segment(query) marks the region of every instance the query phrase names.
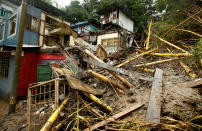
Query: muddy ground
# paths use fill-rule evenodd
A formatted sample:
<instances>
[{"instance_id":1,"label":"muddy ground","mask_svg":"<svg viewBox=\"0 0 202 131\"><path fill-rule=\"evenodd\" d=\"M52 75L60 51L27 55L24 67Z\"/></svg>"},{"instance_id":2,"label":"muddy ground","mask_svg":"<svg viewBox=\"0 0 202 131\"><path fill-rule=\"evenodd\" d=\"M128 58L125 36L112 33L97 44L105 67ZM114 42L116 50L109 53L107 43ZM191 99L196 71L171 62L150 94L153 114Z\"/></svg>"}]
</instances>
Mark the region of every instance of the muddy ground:
<instances>
[{"instance_id":1,"label":"muddy ground","mask_svg":"<svg viewBox=\"0 0 202 131\"><path fill-rule=\"evenodd\" d=\"M176 59L175 61L157 65L150 67L151 69L159 68L163 70L163 92L162 96L163 98L162 105L162 109L161 116L168 116L176 119L185 121L189 120L195 116L202 115L202 104L201 91L200 87L198 88L183 88L180 84L191 81L194 81L184 72L179 63ZM121 95L115 92L115 90L107 84L100 81L95 78L90 78L85 82L91 85L96 89L97 89L105 94L100 97L104 103L111 106L114 110L114 114L115 114L137 103L143 103L144 106L130 114L129 117L135 117L144 121L151 91L153 79L154 74L145 72L139 69L134 69L133 65L160 60L165 58L150 56L144 56L146 57L141 57L132 62L124 68L133 72L133 77L123 76L127 79L134 85L134 88L129 89L125 89L124 95ZM25 130L26 122L26 101L25 100L18 102L17 109L17 113L9 115L6 114L7 107L5 102L0 102L0 110L1 114L0 119L0 131L18 131ZM107 72L102 71L102 73L113 79Z\"/></svg>"}]
</instances>

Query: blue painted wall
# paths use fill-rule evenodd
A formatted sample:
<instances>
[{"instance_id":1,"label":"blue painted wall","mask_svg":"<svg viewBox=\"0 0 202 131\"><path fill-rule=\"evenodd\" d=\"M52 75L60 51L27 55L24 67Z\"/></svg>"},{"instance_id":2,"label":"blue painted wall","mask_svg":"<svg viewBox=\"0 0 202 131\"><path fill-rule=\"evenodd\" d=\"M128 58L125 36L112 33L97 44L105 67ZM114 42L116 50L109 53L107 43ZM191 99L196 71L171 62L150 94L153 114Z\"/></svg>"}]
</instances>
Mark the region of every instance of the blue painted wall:
<instances>
[{"instance_id":1,"label":"blue painted wall","mask_svg":"<svg viewBox=\"0 0 202 131\"><path fill-rule=\"evenodd\" d=\"M12 89L12 84L14 72L14 62L15 60L14 56L10 56L9 61L9 72L7 80L6 78L0 78L0 98L4 99L8 99L11 93Z\"/></svg>"},{"instance_id":2,"label":"blue painted wall","mask_svg":"<svg viewBox=\"0 0 202 131\"><path fill-rule=\"evenodd\" d=\"M17 45L17 41L19 29L20 15L21 11L21 7L20 6L17 10L17 12L15 12L7 19L1 22L0 23L0 24L4 23L5 25L4 37L2 41L0 41L0 46L12 46L16 47ZM11 93L12 89L12 84L14 72L15 57L14 56L10 56L9 61L9 71L8 78L0 78L0 98L7 99L8 99ZM30 45L38 47L38 37L39 39L38 33L33 32L29 30L25 30L24 32L24 36L23 43L24 44ZM15 34L9 37L8 36L8 28L9 19L13 17L12 16L16 15L17 14L16 32ZM31 6L27 6L27 14L29 14L34 17L39 18L41 17L41 10L40 10L36 8Z\"/></svg>"},{"instance_id":3,"label":"blue painted wall","mask_svg":"<svg viewBox=\"0 0 202 131\"><path fill-rule=\"evenodd\" d=\"M21 12L21 8L20 6L17 10L17 12L14 12L11 16L11 17L1 22L0 24L5 24L5 26L4 37L2 41L0 41L0 46L4 46L2 45L9 46L15 46L17 45L17 41L19 29L20 16ZM24 34L23 44L35 46L39 46L36 44L38 44L38 40L39 36L38 33L30 31L31 30L26 30L25 29ZM9 19L13 17L15 15L17 14L17 20L16 29L16 33L14 35L10 36L8 36L9 23ZM29 5L27 7L27 14L30 14L32 16L40 19L41 15L41 10L38 9Z\"/></svg>"}]
</instances>

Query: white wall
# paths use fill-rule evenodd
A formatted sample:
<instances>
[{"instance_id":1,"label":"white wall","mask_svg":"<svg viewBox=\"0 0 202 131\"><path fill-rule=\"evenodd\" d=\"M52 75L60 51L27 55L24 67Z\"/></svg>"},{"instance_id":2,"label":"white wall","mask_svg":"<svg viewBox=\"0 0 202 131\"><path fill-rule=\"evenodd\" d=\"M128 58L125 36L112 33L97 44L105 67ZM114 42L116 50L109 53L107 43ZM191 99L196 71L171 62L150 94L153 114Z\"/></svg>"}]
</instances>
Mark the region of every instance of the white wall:
<instances>
[{"instance_id":1,"label":"white wall","mask_svg":"<svg viewBox=\"0 0 202 131\"><path fill-rule=\"evenodd\" d=\"M111 33L113 34L109 34L99 35L97 38L97 45L101 44L102 39L114 38L118 38L118 33Z\"/></svg>"},{"instance_id":2,"label":"white wall","mask_svg":"<svg viewBox=\"0 0 202 131\"><path fill-rule=\"evenodd\" d=\"M121 11L119 11L119 23L118 24L125 29L127 29L129 31L133 32L134 26L134 22L127 16Z\"/></svg>"},{"instance_id":3,"label":"white wall","mask_svg":"<svg viewBox=\"0 0 202 131\"><path fill-rule=\"evenodd\" d=\"M97 45L101 44L102 40L102 39L117 38L118 38L118 33L113 33L109 34L99 35L97 38ZM118 51L118 45L114 46L103 46L105 50L107 53L108 54L113 53Z\"/></svg>"}]
</instances>

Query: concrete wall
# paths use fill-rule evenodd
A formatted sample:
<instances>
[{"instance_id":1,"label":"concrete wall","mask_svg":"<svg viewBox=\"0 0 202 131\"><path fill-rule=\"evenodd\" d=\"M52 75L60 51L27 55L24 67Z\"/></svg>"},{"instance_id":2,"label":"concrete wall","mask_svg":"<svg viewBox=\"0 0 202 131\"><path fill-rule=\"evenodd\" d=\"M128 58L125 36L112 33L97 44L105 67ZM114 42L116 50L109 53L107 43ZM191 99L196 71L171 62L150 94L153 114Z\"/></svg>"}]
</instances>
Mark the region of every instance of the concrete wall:
<instances>
[{"instance_id":1,"label":"concrete wall","mask_svg":"<svg viewBox=\"0 0 202 131\"><path fill-rule=\"evenodd\" d=\"M113 33L109 34L99 35L97 38L97 45L101 44L102 39L116 38L118 38L118 33Z\"/></svg>"},{"instance_id":2,"label":"concrete wall","mask_svg":"<svg viewBox=\"0 0 202 131\"><path fill-rule=\"evenodd\" d=\"M97 45L101 44L103 43L101 43L103 39L118 38L118 33L113 33L109 34L99 35L97 38ZM105 46L103 45L104 48L108 55L109 54L119 51L118 50L118 45L114 46Z\"/></svg>"},{"instance_id":3,"label":"concrete wall","mask_svg":"<svg viewBox=\"0 0 202 131\"><path fill-rule=\"evenodd\" d=\"M119 20L118 24L125 29L127 29L129 31L133 32L134 26L134 22L127 16L121 11L119 11L119 18L118 22Z\"/></svg>"}]
</instances>

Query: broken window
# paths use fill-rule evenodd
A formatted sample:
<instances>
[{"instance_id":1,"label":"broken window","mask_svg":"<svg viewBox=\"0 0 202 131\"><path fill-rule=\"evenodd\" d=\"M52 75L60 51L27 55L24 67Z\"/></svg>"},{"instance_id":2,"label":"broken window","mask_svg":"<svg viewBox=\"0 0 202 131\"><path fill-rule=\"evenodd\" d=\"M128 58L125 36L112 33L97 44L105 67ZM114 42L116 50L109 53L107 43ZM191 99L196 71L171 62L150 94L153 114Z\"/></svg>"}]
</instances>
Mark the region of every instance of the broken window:
<instances>
[{"instance_id":1,"label":"broken window","mask_svg":"<svg viewBox=\"0 0 202 131\"><path fill-rule=\"evenodd\" d=\"M118 45L118 38L110 38L108 39L102 39L102 45L105 46L113 46Z\"/></svg>"},{"instance_id":2,"label":"broken window","mask_svg":"<svg viewBox=\"0 0 202 131\"><path fill-rule=\"evenodd\" d=\"M1 24L0 27L0 41L3 40L4 36L5 24Z\"/></svg>"},{"instance_id":3,"label":"broken window","mask_svg":"<svg viewBox=\"0 0 202 131\"><path fill-rule=\"evenodd\" d=\"M9 68L9 57L0 57L0 78L8 78Z\"/></svg>"},{"instance_id":4,"label":"broken window","mask_svg":"<svg viewBox=\"0 0 202 131\"><path fill-rule=\"evenodd\" d=\"M17 18L17 14L15 15L11 18L10 18L9 22L8 35L9 36L10 36L16 33L16 26Z\"/></svg>"},{"instance_id":5,"label":"broken window","mask_svg":"<svg viewBox=\"0 0 202 131\"><path fill-rule=\"evenodd\" d=\"M26 25L26 29L30 30L34 32L39 32L40 26L40 19L38 19L34 17L30 16L32 15L27 14L27 20Z\"/></svg>"}]
</instances>

